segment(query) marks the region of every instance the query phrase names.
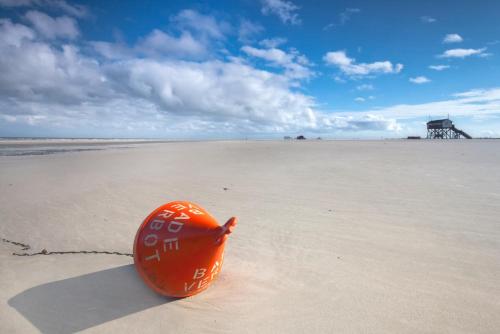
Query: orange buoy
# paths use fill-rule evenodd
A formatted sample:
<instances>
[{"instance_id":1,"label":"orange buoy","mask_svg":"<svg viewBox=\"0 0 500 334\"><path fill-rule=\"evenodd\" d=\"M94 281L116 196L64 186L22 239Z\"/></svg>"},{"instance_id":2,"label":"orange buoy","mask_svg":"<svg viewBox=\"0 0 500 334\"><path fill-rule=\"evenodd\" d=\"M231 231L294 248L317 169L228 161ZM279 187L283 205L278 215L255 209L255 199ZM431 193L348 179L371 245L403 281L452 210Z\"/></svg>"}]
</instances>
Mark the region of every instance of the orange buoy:
<instances>
[{"instance_id":1,"label":"orange buoy","mask_svg":"<svg viewBox=\"0 0 500 334\"><path fill-rule=\"evenodd\" d=\"M175 201L163 205L152 212L143 222L139 228L135 238L134 247L134 263L138 272L148 286L158 293L172 297L184 297L193 295L205 290L217 276L221 269L225 242L236 224L236 218L232 217L223 226L219 226L216 220L205 210L199 206L190 202L182 201Z\"/></svg>"}]
</instances>

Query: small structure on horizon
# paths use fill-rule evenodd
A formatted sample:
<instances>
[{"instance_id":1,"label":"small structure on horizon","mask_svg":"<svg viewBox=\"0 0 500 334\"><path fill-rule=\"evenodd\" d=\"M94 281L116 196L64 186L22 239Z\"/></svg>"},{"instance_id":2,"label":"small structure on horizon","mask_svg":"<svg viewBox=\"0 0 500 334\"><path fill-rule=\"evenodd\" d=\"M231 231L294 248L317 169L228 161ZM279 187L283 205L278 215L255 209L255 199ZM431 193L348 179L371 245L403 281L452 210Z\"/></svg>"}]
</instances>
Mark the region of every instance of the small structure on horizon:
<instances>
[{"instance_id":1,"label":"small structure on horizon","mask_svg":"<svg viewBox=\"0 0 500 334\"><path fill-rule=\"evenodd\" d=\"M445 119L433 120L427 122L427 139L459 139L462 137L469 139L473 138L465 132L461 130L456 128L451 120L449 118Z\"/></svg>"},{"instance_id":2,"label":"small structure on horizon","mask_svg":"<svg viewBox=\"0 0 500 334\"><path fill-rule=\"evenodd\" d=\"M305 136L301 135L300 135L295 138L298 140L306 140Z\"/></svg>"}]
</instances>

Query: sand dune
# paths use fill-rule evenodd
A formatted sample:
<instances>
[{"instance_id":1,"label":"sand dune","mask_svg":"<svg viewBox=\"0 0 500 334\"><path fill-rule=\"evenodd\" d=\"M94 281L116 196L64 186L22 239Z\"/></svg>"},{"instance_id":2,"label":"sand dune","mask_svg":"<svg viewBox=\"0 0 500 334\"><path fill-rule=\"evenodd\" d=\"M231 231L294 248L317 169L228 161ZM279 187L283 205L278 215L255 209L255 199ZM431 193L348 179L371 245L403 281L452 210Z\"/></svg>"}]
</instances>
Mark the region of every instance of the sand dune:
<instances>
[{"instance_id":1,"label":"sand dune","mask_svg":"<svg viewBox=\"0 0 500 334\"><path fill-rule=\"evenodd\" d=\"M500 141L475 140L425 141L274 141L139 143L98 143L78 142L70 146L59 143L0 143L0 237L6 239L0 243L0 333L142 332L315 333L335 332L348 333L497 333L500 326ZM179 300L163 298L147 289L134 271L131 257L106 254L78 254L15 256L11 253L84 250L88 251L130 253L136 230L148 212L171 200L190 200L203 206L223 223L229 216L239 216L239 225L227 243L224 267L218 281L202 294ZM6 240L30 245L27 250Z\"/></svg>"}]
</instances>

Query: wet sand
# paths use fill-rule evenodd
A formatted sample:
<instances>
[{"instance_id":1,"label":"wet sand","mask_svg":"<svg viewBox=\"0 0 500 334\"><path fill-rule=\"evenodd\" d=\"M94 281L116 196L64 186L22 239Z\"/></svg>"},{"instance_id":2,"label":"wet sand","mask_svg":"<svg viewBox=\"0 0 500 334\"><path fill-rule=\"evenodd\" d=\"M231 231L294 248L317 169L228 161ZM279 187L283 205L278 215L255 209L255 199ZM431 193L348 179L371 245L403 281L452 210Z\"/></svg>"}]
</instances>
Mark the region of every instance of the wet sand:
<instances>
[{"instance_id":1,"label":"wet sand","mask_svg":"<svg viewBox=\"0 0 500 334\"><path fill-rule=\"evenodd\" d=\"M64 333L80 331L91 333L195 332L264 333L288 332L395 333L497 333L500 321L500 141L490 140L411 141L392 140L386 141L248 141L144 143L136 142L74 142L70 147L64 143L21 142L22 146L0 143L0 162L0 239L0 312L0 333ZM238 216L239 224L228 241L222 274L209 289L193 297L176 300L160 297L145 287L133 268L131 254L136 229L147 214L160 205L173 200L190 200L204 207L223 223L229 216ZM16 256L11 253L37 253L44 249L48 252L88 251L117 252L122 254L61 254Z\"/></svg>"}]
</instances>

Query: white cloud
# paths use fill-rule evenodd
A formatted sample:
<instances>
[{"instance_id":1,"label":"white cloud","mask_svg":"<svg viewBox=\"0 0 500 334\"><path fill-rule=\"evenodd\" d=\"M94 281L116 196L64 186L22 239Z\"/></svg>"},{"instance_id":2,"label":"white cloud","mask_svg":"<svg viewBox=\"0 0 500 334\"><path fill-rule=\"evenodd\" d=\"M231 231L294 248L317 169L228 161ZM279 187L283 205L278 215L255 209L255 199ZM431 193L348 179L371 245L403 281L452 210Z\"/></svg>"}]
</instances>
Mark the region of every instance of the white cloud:
<instances>
[{"instance_id":1,"label":"white cloud","mask_svg":"<svg viewBox=\"0 0 500 334\"><path fill-rule=\"evenodd\" d=\"M0 95L4 99L8 96L12 103L19 104L25 109L29 108L31 113L37 113L36 109L39 104L53 103L63 105L91 101L105 93L109 90L103 85L103 75L99 69L98 64L94 59L81 56L80 51L76 46L67 44L55 47L48 43L36 40L32 36L16 40L11 37L5 39L4 34L9 35L13 32L19 31L21 25L11 25L5 21L0 23L0 52L2 56L0 60Z\"/></svg>"},{"instance_id":2,"label":"white cloud","mask_svg":"<svg viewBox=\"0 0 500 334\"><path fill-rule=\"evenodd\" d=\"M285 65L292 62L292 56L283 51L279 49L274 48L270 49L260 49L249 46L243 46L241 50L252 56L264 59L276 64L281 65Z\"/></svg>"},{"instance_id":3,"label":"white cloud","mask_svg":"<svg viewBox=\"0 0 500 334\"><path fill-rule=\"evenodd\" d=\"M478 98L476 97L482 98L489 93L488 90L480 89L475 89L471 90L453 94L454 97L463 98ZM495 91L492 92L496 93Z\"/></svg>"},{"instance_id":4,"label":"white cloud","mask_svg":"<svg viewBox=\"0 0 500 334\"><path fill-rule=\"evenodd\" d=\"M343 78L339 76L334 76L333 78L335 82L340 83L346 83L347 81Z\"/></svg>"},{"instance_id":5,"label":"white cloud","mask_svg":"<svg viewBox=\"0 0 500 334\"><path fill-rule=\"evenodd\" d=\"M204 44L193 38L193 36L188 32L184 32L178 37L172 36L162 31L155 29L141 41L139 43L136 48L143 53L153 56L163 56L186 57L199 58L205 55L207 51Z\"/></svg>"},{"instance_id":6,"label":"white cloud","mask_svg":"<svg viewBox=\"0 0 500 334\"><path fill-rule=\"evenodd\" d=\"M448 65L430 65L429 68L433 70L440 71L446 70L447 69L451 67Z\"/></svg>"},{"instance_id":7,"label":"white cloud","mask_svg":"<svg viewBox=\"0 0 500 334\"><path fill-rule=\"evenodd\" d=\"M265 47L268 48L276 48L281 45L286 43L287 41L287 39L285 38L278 37L274 38L264 39L259 42L260 45Z\"/></svg>"},{"instance_id":8,"label":"white cloud","mask_svg":"<svg viewBox=\"0 0 500 334\"><path fill-rule=\"evenodd\" d=\"M45 37L50 39L57 38L63 38L74 39L78 37L79 31L77 26L77 22L72 18L65 16L53 18L49 16L44 13L38 11L30 10L24 16L26 20L30 22L39 33Z\"/></svg>"},{"instance_id":9,"label":"white cloud","mask_svg":"<svg viewBox=\"0 0 500 334\"><path fill-rule=\"evenodd\" d=\"M322 117L319 120L321 132L333 130L338 134L341 132L376 131L388 131L397 133L402 129L395 119L389 119L383 116L377 115L376 113L364 112L352 112L350 113L343 113L321 114Z\"/></svg>"},{"instance_id":10,"label":"white cloud","mask_svg":"<svg viewBox=\"0 0 500 334\"><path fill-rule=\"evenodd\" d=\"M477 89L455 94L451 98L446 100L419 104L403 104L372 110L367 110L363 112L356 112L360 115L378 115L387 119L392 119L401 120L432 116L435 117L445 116L448 114L452 117L468 117L482 115L500 115L500 87L488 89ZM340 113L337 115L350 115L350 113Z\"/></svg>"},{"instance_id":11,"label":"white cloud","mask_svg":"<svg viewBox=\"0 0 500 334\"><path fill-rule=\"evenodd\" d=\"M158 58L180 58L194 60L201 60L210 57L215 57L217 52L228 54L223 44L226 39L226 34L230 34L230 25L224 21L217 21L214 16L206 15L197 12L193 10L182 10L176 15L171 16L169 24L164 30L155 29L145 36L140 38L133 46L129 47L123 44L98 41L92 41L88 43L94 50L98 54L108 59L129 59L134 57L143 56ZM242 29L246 29L245 33L241 30L240 39L246 33L246 38L250 38L250 28L251 22L242 21ZM258 26L254 24L253 29L254 34Z\"/></svg>"},{"instance_id":12,"label":"white cloud","mask_svg":"<svg viewBox=\"0 0 500 334\"><path fill-rule=\"evenodd\" d=\"M426 23L433 23L437 21L436 19L430 16L421 16L420 18L421 22Z\"/></svg>"},{"instance_id":13,"label":"white cloud","mask_svg":"<svg viewBox=\"0 0 500 334\"><path fill-rule=\"evenodd\" d=\"M225 34L230 31L231 27L227 22L221 21L217 21L213 16L205 15L193 10L183 10L170 20L181 30L189 30L197 33L201 37L211 38L220 40L225 39Z\"/></svg>"},{"instance_id":14,"label":"white cloud","mask_svg":"<svg viewBox=\"0 0 500 334\"><path fill-rule=\"evenodd\" d=\"M251 56L263 59L269 62L271 65L283 67L285 70L285 75L290 78L295 79L307 79L315 74L307 67L309 63L306 57L293 50L289 53L277 48L263 49L256 48L249 46L243 46L240 50Z\"/></svg>"},{"instance_id":15,"label":"white cloud","mask_svg":"<svg viewBox=\"0 0 500 334\"><path fill-rule=\"evenodd\" d=\"M437 57L444 58L463 58L474 55L480 56L485 55L490 55L483 52L487 49L486 48L474 49L468 49L456 48L458 49L453 49L447 50L442 54Z\"/></svg>"},{"instance_id":16,"label":"white cloud","mask_svg":"<svg viewBox=\"0 0 500 334\"><path fill-rule=\"evenodd\" d=\"M362 11L358 8L347 8L340 14L339 18L340 20L340 24L344 24L350 20L353 14L361 12Z\"/></svg>"},{"instance_id":17,"label":"white cloud","mask_svg":"<svg viewBox=\"0 0 500 334\"><path fill-rule=\"evenodd\" d=\"M390 61L380 61L372 63L356 63L356 60L353 58L349 58L344 51L327 52L323 58L323 59L327 64L337 66L345 75L354 77L359 76L365 76L370 74L389 73L399 73L403 68L403 64L397 64L393 65Z\"/></svg>"},{"instance_id":18,"label":"white cloud","mask_svg":"<svg viewBox=\"0 0 500 334\"><path fill-rule=\"evenodd\" d=\"M458 34L448 34L444 37L443 42L444 43L459 43L463 41L463 38Z\"/></svg>"},{"instance_id":19,"label":"white cloud","mask_svg":"<svg viewBox=\"0 0 500 334\"><path fill-rule=\"evenodd\" d=\"M344 25L349 21L354 14L361 12L362 11L358 8L347 8L342 12L340 13L338 18L338 22L334 22L330 23L323 28L323 30L329 30L329 29Z\"/></svg>"},{"instance_id":20,"label":"white cloud","mask_svg":"<svg viewBox=\"0 0 500 334\"><path fill-rule=\"evenodd\" d=\"M88 15L88 11L86 7L82 5L76 4L70 4L63 0L0 0L0 6L5 7L30 7L47 8L51 8L65 12L65 13L79 18L84 17Z\"/></svg>"},{"instance_id":21,"label":"white cloud","mask_svg":"<svg viewBox=\"0 0 500 334\"><path fill-rule=\"evenodd\" d=\"M375 96L371 95L370 96L364 97L357 97L353 100L356 102L361 103L368 101L366 100L374 100L375 98Z\"/></svg>"},{"instance_id":22,"label":"white cloud","mask_svg":"<svg viewBox=\"0 0 500 334\"><path fill-rule=\"evenodd\" d=\"M362 91L369 91L374 90L374 86L371 84L361 84L356 87L357 90Z\"/></svg>"},{"instance_id":23,"label":"white cloud","mask_svg":"<svg viewBox=\"0 0 500 334\"><path fill-rule=\"evenodd\" d=\"M478 57L483 58L487 58L493 56L493 54L491 53L484 52L480 54L479 53Z\"/></svg>"},{"instance_id":24,"label":"white cloud","mask_svg":"<svg viewBox=\"0 0 500 334\"><path fill-rule=\"evenodd\" d=\"M275 15L279 17L282 22L286 24L289 23L295 25L300 24L301 20L296 12L300 8L290 1L282 0L262 0L262 7L261 12L265 15Z\"/></svg>"},{"instance_id":25,"label":"white cloud","mask_svg":"<svg viewBox=\"0 0 500 334\"><path fill-rule=\"evenodd\" d=\"M88 13L87 7L77 4L70 4L65 1L61 0L45 0L46 3L50 6L52 6L60 9L70 15L81 18L81 17L85 17Z\"/></svg>"},{"instance_id":26,"label":"white cloud","mask_svg":"<svg viewBox=\"0 0 500 334\"><path fill-rule=\"evenodd\" d=\"M424 76L416 76L418 77L413 77L408 80L411 82L417 84L423 84L431 82L431 80Z\"/></svg>"},{"instance_id":27,"label":"white cloud","mask_svg":"<svg viewBox=\"0 0 500 334\"><path fill-rule=\"evenodd\" d=\"M242 19L238 30L238 39L240 42L247 43L252 42L255 37L264 31L264 27L261 25L257 23L250 21L246 19Z\"/></svg>"},{"instance_id":28,"label":"white cloud","mask_svg":"<svg viewBox=\"0 0 500 334\"><path fill-rule=\"evenodd\" d=\"M14 47L20 47L24 40L33 40L35 37L35 32L31 29L24 25L20 24L12 23L12 21L8 19L0 19L0 45L6 45Z\"/></svg>"},{"instance_id":29,"label":"white cloud","mask_svg":"<svg viewBox=\"0 0 500 334\"><path fill-rule=\"evenodd\" d=\"M172 61L162 62L147 60L133 60L122 64L116 64L112 66L112 73L119 73L127 78L127 88L133 96L153 101L162 109L169 113L181 116L194 116L207 120L235 121L244 123L248 121L251 126L266 126L270 124L278 124L282 126L290 126L300 121L311 125L314 121L314 115L312 111L313 102L310 98L299 93L293 93L289 91L289 81L285 77L256 69L244 64L231 62L210 61L201 63Z\"/></svg>"},{"instance_id":30,"label":"white cloud","mask_svg":"<svg viewBox=\"0 0 500 334\"><path fill-rule=\"evenodd\" d=\"M133 50L126 46L126 45L115 43L100 41L91 41L87 43L101 56L107 59L114 60L124 59L129 58L133 56Z\"/></svg>"}]
</instances>

